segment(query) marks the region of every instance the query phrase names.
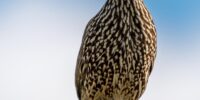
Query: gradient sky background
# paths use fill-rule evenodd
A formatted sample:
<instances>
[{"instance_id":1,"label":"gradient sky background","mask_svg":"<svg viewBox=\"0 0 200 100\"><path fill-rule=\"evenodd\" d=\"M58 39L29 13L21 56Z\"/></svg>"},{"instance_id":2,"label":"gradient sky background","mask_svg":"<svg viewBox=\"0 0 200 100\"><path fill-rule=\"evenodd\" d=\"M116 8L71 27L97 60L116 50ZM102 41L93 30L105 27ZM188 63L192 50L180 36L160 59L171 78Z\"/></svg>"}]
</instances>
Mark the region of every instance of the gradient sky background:
<instances>
[{"instance_id":1,"label":"gradient sky background","mask_svg":"<svg viewBox=\"0 0 200 100\"><path fill-rule=\"evenodd\" d=\"M105 2L107 0L0 0L0 100L77 100L74 83L74 74L76 59L81 41L81 38L85 27L90 18L96 14ZM157 27L158 37L158 52L155 66L152 74L150 78L147 90L140 100L200 100L200 77L200 44L200 0L145 0L145 2L152 14Z\"/></svg>"}]
</instances>

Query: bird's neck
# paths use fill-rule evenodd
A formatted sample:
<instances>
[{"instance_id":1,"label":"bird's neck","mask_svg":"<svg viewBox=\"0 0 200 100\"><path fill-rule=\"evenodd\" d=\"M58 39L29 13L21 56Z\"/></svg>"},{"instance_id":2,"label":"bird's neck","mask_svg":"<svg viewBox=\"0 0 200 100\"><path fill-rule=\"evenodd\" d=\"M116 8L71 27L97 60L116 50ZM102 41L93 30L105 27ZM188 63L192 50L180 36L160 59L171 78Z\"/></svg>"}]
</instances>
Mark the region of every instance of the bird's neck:
<instances>
[{"instance_id":1,"label":"bird's neck","mask_svg":"<svg viewBox=\"0 0 200 100\"><path fill-rule=\"evenodd\" d=\"M107 1L102 11L109 11L113 12L118 16L122 17L123 18L125 16L130 16L128 15L133 16L140 15L141 11L143 10L143 11L147 9L144 9L145 7L143 0L107 0Z\"/></svg>"},{"instance_id":2,"label":"bird's neck","mask_svg":"<svg viewBox=\"0 0 200 100\"><path fill-rule=\"evenodd\" d=\"M113 8L116 9L116 8L121 11L128 10L129 11L134 9L135 10L139 10L143 9L144 5L144 4L143 0L107 0L106 6L109 8Z\"/></svg>"},{"instance_id":3,"label":"bird's neck","mask_svg":"<svg viewBox=\"0 0 200 100\"><path fill-rule=\"evenodd\" d=\"M144 1L142 0L107 0L109 4L115 5L118 6L126 6L130 5L135 6L133 5L141 3Z\"/></svg>"}]
</instances>

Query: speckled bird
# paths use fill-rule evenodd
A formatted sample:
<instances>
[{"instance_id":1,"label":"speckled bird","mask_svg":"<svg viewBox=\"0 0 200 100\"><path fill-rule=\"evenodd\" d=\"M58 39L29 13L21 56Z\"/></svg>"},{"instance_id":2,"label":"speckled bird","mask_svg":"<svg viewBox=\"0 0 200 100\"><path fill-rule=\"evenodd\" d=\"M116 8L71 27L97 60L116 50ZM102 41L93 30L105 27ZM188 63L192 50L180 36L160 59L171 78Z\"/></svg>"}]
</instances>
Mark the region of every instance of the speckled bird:
<instances>
[{"instance_id":1,"label":"speckled bird","mask_svg":"<svg viewBox=\"0 0 200 100\"><path fill-rule=\"evenodd\" d=\"M156 30L151 16L145 5L143 0L107 0L107 1L98 13L90 20L85 29L77 61L75 76L75 82L77 93L79 100L137 100L141 97L144 92L148 82L149 77L152 71L156 55Z\"/></svg>"}]
</instances>

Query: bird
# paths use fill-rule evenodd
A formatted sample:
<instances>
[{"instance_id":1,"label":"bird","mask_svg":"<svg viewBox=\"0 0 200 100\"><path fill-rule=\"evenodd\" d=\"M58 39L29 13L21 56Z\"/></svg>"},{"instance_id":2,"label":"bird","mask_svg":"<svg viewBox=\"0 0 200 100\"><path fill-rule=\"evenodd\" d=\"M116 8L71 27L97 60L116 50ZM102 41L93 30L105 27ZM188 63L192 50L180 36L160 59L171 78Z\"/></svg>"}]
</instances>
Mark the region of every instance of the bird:
<instances>
[{"instance_id":1,"label":"bird","mask_svg":"<svg viewBox=\"0 0 200 100\"><path fill-rule=\"evenodd\" d=\"M103 6L100 10L87 24L83 34L80 48L77 59L75 73L75 85L77 93L78 100L139 100L143 94L146 89L149 78L153 68L156 57L157 51L157 34L155 25L152 17L145 4L143 0L107 0Z\"/></svg>"}]
</instances>

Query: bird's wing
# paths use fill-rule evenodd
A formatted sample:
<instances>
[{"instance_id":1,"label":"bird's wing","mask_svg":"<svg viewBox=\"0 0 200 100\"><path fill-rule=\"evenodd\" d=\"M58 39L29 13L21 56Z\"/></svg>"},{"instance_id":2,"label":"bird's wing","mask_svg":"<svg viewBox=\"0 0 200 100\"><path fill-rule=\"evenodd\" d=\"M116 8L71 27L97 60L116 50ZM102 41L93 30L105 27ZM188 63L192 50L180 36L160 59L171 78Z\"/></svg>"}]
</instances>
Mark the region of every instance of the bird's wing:
<instances>
[{"instance_id":1,"label":"bird's wing","mask_svg":"<svg viewBox=\"0 0 200 100\"><path fill-rule=\"evenodd\" d=\"M76 65L75 78L75 84L77 91L78 96L80 99L81 93L81 89L83 84L85 73L84 69L82 68L84 67L88 67L85 65L89 65L85 63L88 61L85 61L85 59L84 54L83 54L85 50L84 49L84 41L85 41L87 37L87 33L88 35L90 31L89 30L90 27L92 27L90 23L93 21L93 17L88 23L88 24L85 29L82 39L82 42L79 52Z\"/></svg>"}]
</instances>

